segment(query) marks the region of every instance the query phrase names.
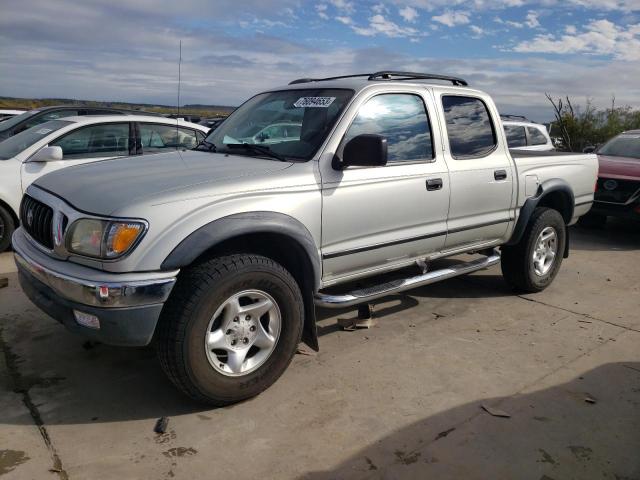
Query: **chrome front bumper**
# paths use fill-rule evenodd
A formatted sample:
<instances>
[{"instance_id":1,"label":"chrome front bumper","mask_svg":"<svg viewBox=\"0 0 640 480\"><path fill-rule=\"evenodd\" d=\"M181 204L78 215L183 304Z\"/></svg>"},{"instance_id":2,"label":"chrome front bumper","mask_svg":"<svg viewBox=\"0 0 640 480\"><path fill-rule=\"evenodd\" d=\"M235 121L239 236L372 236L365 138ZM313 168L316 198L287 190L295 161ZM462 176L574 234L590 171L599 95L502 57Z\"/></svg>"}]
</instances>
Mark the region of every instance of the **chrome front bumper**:
<instances>
[{"instance_id":1,"label":"chrome front bumper","mask_svg":"<svg viewBox=\"0 0 640 480\"><path fill-rule=\"evenodd\" d=\"M165 303L176 281L178 271L164 272L129 273L121 274L99 271L71 263L54 259L46 256L31 245L20 228L13 236L14 257L18 269L25 271L55 292L59 296L73 303L100 308L113 308L134 307Z\"/></svg>"}]
</instances>

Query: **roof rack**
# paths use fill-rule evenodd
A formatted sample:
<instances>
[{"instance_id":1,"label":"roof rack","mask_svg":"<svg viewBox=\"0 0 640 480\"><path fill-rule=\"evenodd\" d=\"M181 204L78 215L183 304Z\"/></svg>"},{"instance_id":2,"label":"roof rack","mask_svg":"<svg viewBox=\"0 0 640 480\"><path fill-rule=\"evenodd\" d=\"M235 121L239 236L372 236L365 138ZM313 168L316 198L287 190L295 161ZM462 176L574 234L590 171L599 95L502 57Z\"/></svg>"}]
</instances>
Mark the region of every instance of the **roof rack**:
<instances>
[{"instance_id":1,"label":"roof rack","mask_svg":"<svg viewBox=\"0 0 640 480\"><path fill-rule=\"evenodd\" d=\"M293 80L288 84L291 85L304 83L326 81L349 78L366 77L368 81L379 80L422 80L426 79L448 81L457 86L467 86L468 84L466 80L456 77L433 74L396 71L380 71L373 73L358 74L330 77L317 79L309 78L304 78Z\"/></svg>"},{"instance_id":2,"label":"roof rack","mask_svg":"<svg viewBox=\"0 0 640 480\"><path fill-rule=\"evenodd\" d=\"M522 115L502 114L500 114L501 119L506 120L519 120L533 123L526 117Z\"/></svg>"}]
</instances>

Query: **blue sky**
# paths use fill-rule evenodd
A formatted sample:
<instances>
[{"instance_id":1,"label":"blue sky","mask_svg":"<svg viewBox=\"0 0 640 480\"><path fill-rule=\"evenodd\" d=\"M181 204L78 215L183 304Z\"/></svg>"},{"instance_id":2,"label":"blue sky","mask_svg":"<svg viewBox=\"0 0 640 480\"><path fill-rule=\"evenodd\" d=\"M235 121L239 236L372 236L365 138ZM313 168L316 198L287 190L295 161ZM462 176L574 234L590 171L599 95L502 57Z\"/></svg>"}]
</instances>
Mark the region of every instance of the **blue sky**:
<instances>
[{"instance_id":1,"label":"blue sky","mask_svg":"<svg viewBox=\"0 0 640 480\"><path fill-rule=\"evenodd\" d=\"M396 69L453 74L468 79L471 85L491 93L504 113L523 113L543 122L553 116L544 94L570 96L578 104L589 98L601 108L609 105L614 94L619 105L640 106L640 0L474 0L395 0L368 2L349 0L304 1L300 0L223 0L139 1L4 0L0 24L0 95L32 97L71 97L87 99L176 103L178 41L183 40L183 103L238 104L252 94L299 77L324 76L389 69Z\"/></svg>"}]
</instances>

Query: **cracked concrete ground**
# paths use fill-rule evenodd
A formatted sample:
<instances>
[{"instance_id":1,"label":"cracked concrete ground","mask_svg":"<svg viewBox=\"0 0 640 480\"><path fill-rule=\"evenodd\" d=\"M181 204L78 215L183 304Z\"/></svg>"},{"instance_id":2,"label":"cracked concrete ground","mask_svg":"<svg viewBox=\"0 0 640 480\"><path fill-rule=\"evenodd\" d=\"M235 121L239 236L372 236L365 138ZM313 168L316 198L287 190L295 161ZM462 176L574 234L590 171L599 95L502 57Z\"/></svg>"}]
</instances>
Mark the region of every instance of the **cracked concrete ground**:
<instances>
[{"instance_id":1,"label":"cracked concrete ground","mask_svg":"<svg viewBox=\"0 0 640 480\"><path fill-rule=\"evenodd\" d=\"M255 399L224 409L207 409L185 398L164 379L151 349L127 349L85 344L31 305L19 290L8 253L0 256L0 274L9 277L9 287L0 290L0 322L3 353L0 360L0 475L1 479L109 479L220 478L249 479L399 478L476 479L640 479L640 227L618 223L603 230L572 229L572 253L552 286L541 294L516 296L506 288L499 267L388 298L375 304L376 326L368 331L340 332L335 319L354 317L354 311L319 311L321 352L313 356L297 355L287 372L273 387ZM170 417L167 434L153 434L154 423L161 415ZM503 410L510 418L493 417L480 406Z\"/></svg>"}]
</instances>

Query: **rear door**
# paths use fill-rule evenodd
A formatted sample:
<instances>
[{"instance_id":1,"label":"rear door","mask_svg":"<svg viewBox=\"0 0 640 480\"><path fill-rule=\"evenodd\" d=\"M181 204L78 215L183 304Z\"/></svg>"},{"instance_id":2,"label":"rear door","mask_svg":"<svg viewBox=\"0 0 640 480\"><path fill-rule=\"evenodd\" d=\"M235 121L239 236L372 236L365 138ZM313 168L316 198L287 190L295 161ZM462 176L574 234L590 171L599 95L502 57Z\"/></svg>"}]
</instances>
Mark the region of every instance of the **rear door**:
<instances>
[{"instance_id":1,"label":"rear door","mask_svg":"<svg viewBox=\"0 0 640 480\"><path fill-rule=\"evenodd\" d=\"M136 149L136 153L146 155L150 154L163 153L180 149L192 149L196 147L199 141L196 130L171 124L147 122L136 122L137 134Z\"/></svg>"},{"instance_id":2,"label":"rear door","mask_svg":"<svg viewBox=\"0 0 640 480\"><path fill-rule=\"evenodd\" d=\"M446 134L444 154L448 165L451 185L451 197L448 220L448 233L444 249L451 250L463 246L485 244L505 237L509 223L513 220L511 210L514 200L514 171L512 161L505 145L497 110L489 98L480 94L456 91L438 87L434 89L437 103L441 113L443 129Z\"/></svg>"},{"instance_id":3,"label":"rear door","mask_svg":"<svg viewBox=\"0 0 640 480\"><path fill-rule=\"evenodd\" d=\"M439 250L443 247L446 234L446 219L449 202L449 185L447 168L440 150L435 147L441 141L436 124L432 99L424 87L400 88L382 92L364 91L349 107L325 151L321 163L323 209L322 218L322 253L324 282L329 283L340 278L359 276L372 271L410 263L416 258ZM388 165L381 167L351 167L340 170L331 166L335 157L340 157L345 144L358 134L381 134L388 140Z\"/></svg>"}]
</instances>

